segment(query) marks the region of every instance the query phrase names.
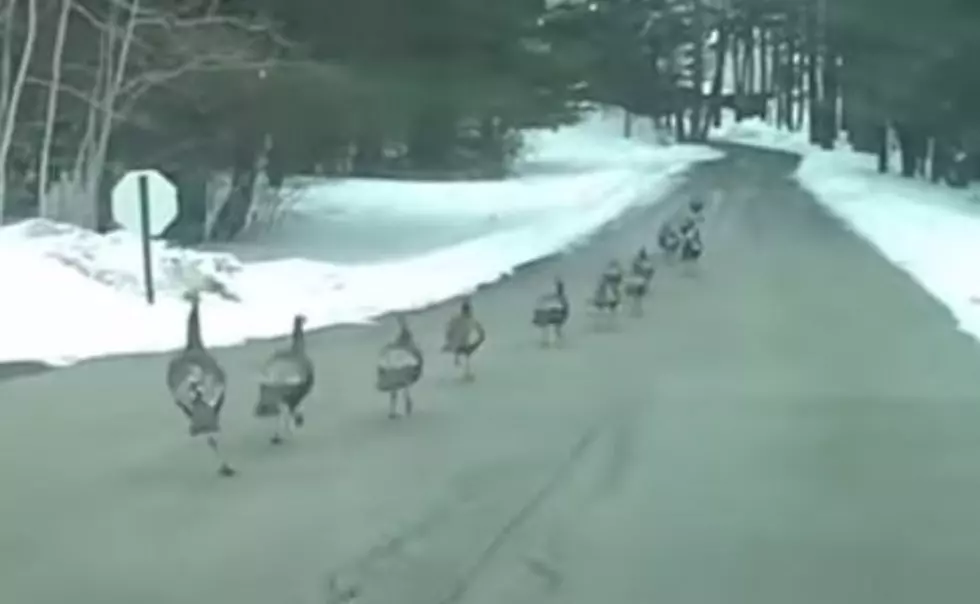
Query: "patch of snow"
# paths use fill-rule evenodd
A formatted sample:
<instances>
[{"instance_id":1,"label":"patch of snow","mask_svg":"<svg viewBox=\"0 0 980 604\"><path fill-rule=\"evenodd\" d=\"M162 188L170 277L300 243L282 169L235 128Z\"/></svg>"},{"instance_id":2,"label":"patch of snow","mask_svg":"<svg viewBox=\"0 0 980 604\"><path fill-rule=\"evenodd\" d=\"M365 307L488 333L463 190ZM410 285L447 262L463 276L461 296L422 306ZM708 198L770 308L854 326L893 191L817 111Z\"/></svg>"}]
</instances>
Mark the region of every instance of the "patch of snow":
<instances>
[{"instance_id":1,"label":"patch of snow","mask_svg":"<svg viewBox=\"0 0 980 604\"><path fill-rule=\"evenodd\" d=\"M385 312L423 307L473 290L478 286L498 280L521 265L575 245L634 205L656 202L692 163L719 157L719 152L699 146L657 146L621 136L621 115L607 112L594 115L579 125L554 131L531 131L532 152L521 163L521 175L505 181L436 183L354 180L312 185L295 207L294 211L381 218L388 216L439 218L435 223L478 220L483 226L464 240L408 256L371 263L343 264L302 257L243 262L230 254L188 250L153 242L153 270L157 301L151 308L144 300L140 238L124 230L104 235L45 220L32 220L0 228L0 282L4 283L3 309L0 319L0 361L35 360L61 365L103 355L171 350L182 345L186 303L181 296L191 287L207 290L202 311L205 342L215 347L288 333L293 313L305 313L311 328L366 321Z\"/></svg>"},{"instance_id":2,"label":"patch of snow","mask_svg":"<svg viewBox=\"0 0 980 604\"><path fill-rule=\"evenodd\" d=\"M808 141L808 129L804 123L799 131L792 131L776 128L775 125L757 117L747 118L737 122L734 116L734 111L726 108L722 110L722 125L709 131L711 139L721 141L774 150L784 151L802 155L807 153L813 148Z\"/></svg>"}]
</instances>

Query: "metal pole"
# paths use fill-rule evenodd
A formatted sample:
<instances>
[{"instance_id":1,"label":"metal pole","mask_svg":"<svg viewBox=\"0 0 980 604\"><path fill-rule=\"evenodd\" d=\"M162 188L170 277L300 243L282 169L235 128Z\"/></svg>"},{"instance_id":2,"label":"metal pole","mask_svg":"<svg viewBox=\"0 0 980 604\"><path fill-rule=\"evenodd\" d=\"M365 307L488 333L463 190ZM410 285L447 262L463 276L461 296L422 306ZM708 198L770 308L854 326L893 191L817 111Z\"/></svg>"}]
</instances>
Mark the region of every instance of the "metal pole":
<instances>
[{"instance_id":1,"label":"metal pole","mask_svg":"<svg viewBox=\"0 0 980 604\"><path fill-rule=\"evenodd\" d=\"M148 178L146 174L141 174L138 178L140 213L141 236L143 263L143 268L146 296L148 304L153 305L155 301L155 295L153 283L150 228Z\"/></svg>"}]
</instances>

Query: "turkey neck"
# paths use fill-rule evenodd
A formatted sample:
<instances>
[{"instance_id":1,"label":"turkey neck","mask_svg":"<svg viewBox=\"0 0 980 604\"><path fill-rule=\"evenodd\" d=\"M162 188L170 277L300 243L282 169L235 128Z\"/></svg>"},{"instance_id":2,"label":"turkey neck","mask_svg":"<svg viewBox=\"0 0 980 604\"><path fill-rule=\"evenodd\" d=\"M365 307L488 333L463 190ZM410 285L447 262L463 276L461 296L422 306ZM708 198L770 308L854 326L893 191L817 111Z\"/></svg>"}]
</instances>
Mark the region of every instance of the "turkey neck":
<instances>
[{"instance_id":1,"label":"turkey neck","mask_svg":"<svg viewBox=\"0 0 980 604\"><path fill-rule=\"evenodd\" d=\"M193 301L187 322L186 341L186 349L203 350L203 344L201 335L200 318L199 301Z\"/></svg>"},{"instance_id":2,"label":"turkey neck","mask_svg":"<svg viewBox=\"0 0 980 604\"><path fill-rule=\"evenodd\" d=\"M291 348L294 353L301 353L305 352L305 336L302 324L300 320L295 320L293 326Z\"/></svg>"}]
</instances>

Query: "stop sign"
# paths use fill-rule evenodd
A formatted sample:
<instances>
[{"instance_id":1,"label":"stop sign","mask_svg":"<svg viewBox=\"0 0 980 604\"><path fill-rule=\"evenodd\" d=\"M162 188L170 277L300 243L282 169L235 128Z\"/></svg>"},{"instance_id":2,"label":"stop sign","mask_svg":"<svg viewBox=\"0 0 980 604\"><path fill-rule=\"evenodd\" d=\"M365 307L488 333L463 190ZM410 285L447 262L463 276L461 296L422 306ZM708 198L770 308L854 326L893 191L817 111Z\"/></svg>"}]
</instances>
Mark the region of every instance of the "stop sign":
<instances>
[{"instance_id":1,"label":"stop sign","mask_svg":"<svg viewBox=\"0 0 980 604\"><path fill-rule=\"evenodd\" d=\"M135 170L126 173L115 186L112 192L112 209L114 220L127 230L139 233L141 228L139 181L141 176L146 176L149 201L149 230L151 236L159 236L178 214L177 187L160 172L155 170Z\"/></svg>"}]
</instances>

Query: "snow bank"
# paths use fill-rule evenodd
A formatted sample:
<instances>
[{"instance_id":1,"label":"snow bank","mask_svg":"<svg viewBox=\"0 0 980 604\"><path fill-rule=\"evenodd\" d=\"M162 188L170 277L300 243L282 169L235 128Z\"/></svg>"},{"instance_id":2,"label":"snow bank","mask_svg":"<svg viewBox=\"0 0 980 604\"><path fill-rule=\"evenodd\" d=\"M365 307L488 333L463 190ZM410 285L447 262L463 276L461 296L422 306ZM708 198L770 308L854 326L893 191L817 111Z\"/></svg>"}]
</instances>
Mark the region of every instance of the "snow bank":
<instances>
[{"instance_id":1,"label":"snow bank","mask_svg":"<svg viewBox=\"0 0 980 604\"><path fill-rule=\"evenodd\" d=\"M397 214L439 216L448 220L483 220L487 226L463 242L407 257L371 264L341 264L298 258L243 263L230 254L192 251L155 243L152 250L157 303L151 307L144 302L139 238L125 231L103 235L43 220L32 220L0 229L0 282L4 283L0 321L0 360L36 360L62 365L102 355L170 350L181 345L186 304L180 296L192 285L211 291L203 305L205 341L215 347L288 333L293 313L306 313L311 327L367 321L381 313L422 307L464 293L505 276L517 266L554 253L579 242L635 204L656 202L691 163L719 157L716 151L694 146L657 147L621 138L621 123L611 132L615 115L600 114L578 126L553 132L528 132L532 147L517 178L499 182L418 183L348 180L311 186L297 207L374 216Z\"/></svg>"},{"instance_id":2,"label":"snow bank","mask_svg":"<svg viewBox=\"0 0 980 604\"><path fill-rule=\"evenodd\" d=\"M732 110L725 108L722 112L722 125L711 130L710 135L711 139L721 141L805 155L813 148L808 142L808 131L805 123L799 132L780 129L760 118L754 117L737 121Z\"/></svg>"}]
</instances>

